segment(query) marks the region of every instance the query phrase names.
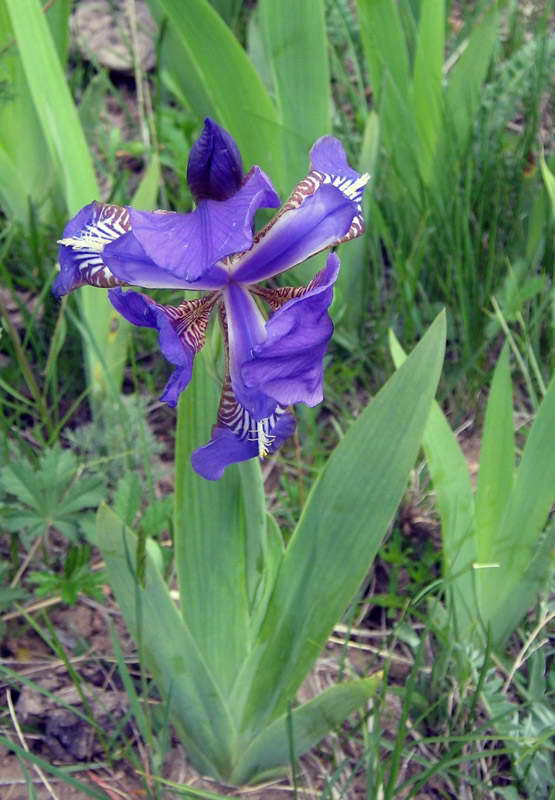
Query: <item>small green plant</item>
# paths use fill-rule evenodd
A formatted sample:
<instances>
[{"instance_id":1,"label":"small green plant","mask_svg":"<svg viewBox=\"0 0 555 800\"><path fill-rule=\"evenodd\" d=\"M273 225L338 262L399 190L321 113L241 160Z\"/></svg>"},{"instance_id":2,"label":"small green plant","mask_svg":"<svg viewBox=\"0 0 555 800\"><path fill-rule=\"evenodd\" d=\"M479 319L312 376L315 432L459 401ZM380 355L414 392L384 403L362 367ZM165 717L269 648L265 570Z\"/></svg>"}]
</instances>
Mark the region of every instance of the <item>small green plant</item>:
<instances>
[{"instance_id":1,"label":"small green plant","mask_svg":"<svg viewBox=\"0 0 555 800\"><path fill-rule=\"evenodd\" d=\"M75 545L71 544L67 551L62 571L55 570L43 572L37 571L33 572L30 582L36 585L36 595L41 596L60 594L62 602L71 605L75 604L80 593L85 594L99 601L103 599L101 586L105 579L101 572L91 573L90 568L91 547L87 545Z\"/></svg>"},{"instance_id":2,"label":"small green plant","mask_svg":"<svg viewBox=\"0 0 555 800\"><path fill-rule=\"evenodd\" d=\"M77 539L86 519L86 510L96 508L105 495L104 479L96 472L91 474L72 452L57 445L44 451L34 464L21 455L10 458L9 463L0 470L0 485L5 498L2 513L2 522L5 530L21 535L26 543L35 537L46 535L51 528L55 528L71 541Z\"/></svg>"}]
</instances>

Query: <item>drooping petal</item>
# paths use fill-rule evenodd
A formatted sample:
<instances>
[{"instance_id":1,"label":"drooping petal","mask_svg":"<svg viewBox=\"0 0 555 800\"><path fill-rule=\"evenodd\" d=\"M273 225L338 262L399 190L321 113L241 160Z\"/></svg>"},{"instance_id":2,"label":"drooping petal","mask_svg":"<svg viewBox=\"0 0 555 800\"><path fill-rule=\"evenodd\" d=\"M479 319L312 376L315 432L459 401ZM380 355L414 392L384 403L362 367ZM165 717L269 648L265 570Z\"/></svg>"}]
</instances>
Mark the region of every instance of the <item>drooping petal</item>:
<instances>
[{"instance_id":1,"label":"drooping petal","mask_svg":"<svg viewBox=\"0 0 555 800\"><path fill-rule=\"evenodd\" d=\"M99 203L95 201L84 207L70 221L64 230L59 253L60 271L55 280L52 289L53 294L58 298L83 285L89 285L106 288L122 285L123 281L119 279L113 274L104 261L103 252L107 245L125 235L130 228L129 215L125 207Z\"/></svg>"},{"instance_id":2,"label":"drooping petal","mask_svg":"<svg viewBox=\"0 0 555 800\"><path fill-rule=\"evenodd\" d=\"M263 342L253 347L251 359L244 362L241 369L241 374L246 387L257 390L273 398L282 405L290 405L301 401L312 407L323 400L323 360L327 346L333 332L333 324L327 312L333 298L333 286L339 272L339 259L334 253L328 257L325 268L318 273L306 287L282 288L275 290L260 290L261 295L277 308L266 324L266 336Z\"/></svg>"},{"instance_id":3,"label":"drooping petal","mask_svg":"<svg viewBox=\"0 0 555 800\"><path fill-rule=\"evenodd\" d=\"M190 150L187 172L187 180L191 191L197 202L206 199L221 201L228 199L240 189L243 176L242 160L238 147L230 134L210 118L205 118L202 134Z\"/></svg>"},{"instance_id":4,"label":"drooping petal","mask_svg":"<svg viewBox=\"0 0 555 800\"><path fill-rule=\"evenodd\" d=\"M311 153L312 170L306 178L298 184L286 203L264 229L257 234L254 244L250 250L231 259L231 270L234 280L249 284L262 281L293 267L318 252L360 235L364 229L361 208L361 198L369 176L359 174L348 166L344 151L339 141L330 137L323 137L313 147Z\"/></svg>"},{"instance_id":5,"label":"drooping petal","mask_svg":"<svg viewBox=\"0 0 555 800\"><path fill-rule=\"evenodd\" d=\"M273 413L265 420L254 420L245 408L239 404L233 393L229 376L224 385L218 415L218 420L209 443L194 451L191 458L192 465L196 472L208 480L217 480L222 477L224 470L227 466L259 456L264 457L278 449L286 439L293 434L296 426L294 417L284 409L276 405Z\"/></svg>"},{"instance_id":6,"label":"drooping petal","mask_svg":"<svg viewBox=\"0 0 555 800\"><path fill-rule=\"evenodd\" d=\"M242 365L250 359L254 348L262 343L266 337L265 320L252 295L243 287L231 282L223 291L225 315L222 319L224 327L230 376L234 393L238 401L254 419L260 420L270 416L277 402L257 389L247 387L242 376Z\"/></svg>"},{"instance_id":7,"label":"drooping petal","mask_svg":"<svg viewBox=\"0 0 555 800\"><path fill-rule=\"evenodd\" d=\"M103 255L104 261L111 271L122 283L145 288L178 288L188 290L207 290L220 288L228 282L228 273L220 267L215 266L203 273L197 281L186 281L172 273L156 265L146 252L132 231L106 246Z\"/></svg>"},{"instance_id":8,"label":"drooping petal","mask_svg":"<svg viewBox=\"0 0 555 800\"><path fill-rule=\"evenodd\" d=\"M194 357L204 344L207 325L211 311L217 299L216 293L199 299L186 301L176 307L159 304L147 296L131 291L126 292L120 289L114 289L109 292L109 299L118 312L133 324L158 330L160 348L166 359L176 367L167 384L161 397L162 401L173 407L177 404L179 395L187 386L191 378Z\"/></svg>"},{"instance_id":9,"label":"drooping petal","mask_svg":"<svg viewBox=\"0 0 555 800\"><path fill-rule=\"evenodd\" d=\"M161 269L184 282L196 282L218 262L230 255L250 248L253 239L252 226L256 211L263 207L278 207L279 200L268 177L256 166L251 171L239 191L227 200L220 202L213 200L203 200L193 212L188 214L149 212L131 210L130 217L133 233L148 257Z\"/></svg>"}]
</instances>

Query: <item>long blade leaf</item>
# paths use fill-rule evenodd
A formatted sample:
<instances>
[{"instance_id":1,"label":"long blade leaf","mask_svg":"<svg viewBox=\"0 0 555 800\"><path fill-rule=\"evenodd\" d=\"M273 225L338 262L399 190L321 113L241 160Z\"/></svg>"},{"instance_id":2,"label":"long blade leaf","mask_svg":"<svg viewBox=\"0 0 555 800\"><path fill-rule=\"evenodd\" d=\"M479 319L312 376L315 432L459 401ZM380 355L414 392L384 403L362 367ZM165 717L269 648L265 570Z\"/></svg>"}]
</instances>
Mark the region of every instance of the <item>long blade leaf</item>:
<instances>
[{"instance_id":1,"label":"long blade leaf","mask_svg":"<svg viewBox=\"0 0 555 800\"><path fill-rule=\"evenodd\" d=\"M442 313L402 368L393 376L351 427L329 460L313 488L286 552L257 642L236 687L234 703L245 705L242 734L257 730L283 712L321 650L329 633L358 589L375 555L404 491L408 473L414 462L437 383L443 357L446 319Z\"/></svg>"},{"instance_id":2,"label":"long blade leaf","mask_svg":"<svg viewBox=\"0 0 555 800\"><path fill-rule=\"evenodd\" d=\"M137 537L127 529L119 518L105 506L100 506L97 518L97 540L105 560L110 581L125 620L140 648L145 664L152 672L165 700L170 703L171 716L178 728L189 755L200 771L220 777L229 776L236 737L227 707L189 630L183 621L156 566L154 557L147 546L144 588L138 584L136 560Z\"/></svg>"},{"instance_id":3,"label":"long blade leaf","mask_svg":"<svg viewBox=\"0 0 555 800\"><path fill-rule=\"evenodd\" d=\"M284 768L291 756L297 758L314 746L329 732L343 723L352 712L362 707L371 698L382 683L382 675L380 674L357 680L338 684L328 689L309 702L283 715L266 728L250 746L234 772L233 779L235 783L242 784L250 780L261 780Z\"/></svg>"}]
</instances>

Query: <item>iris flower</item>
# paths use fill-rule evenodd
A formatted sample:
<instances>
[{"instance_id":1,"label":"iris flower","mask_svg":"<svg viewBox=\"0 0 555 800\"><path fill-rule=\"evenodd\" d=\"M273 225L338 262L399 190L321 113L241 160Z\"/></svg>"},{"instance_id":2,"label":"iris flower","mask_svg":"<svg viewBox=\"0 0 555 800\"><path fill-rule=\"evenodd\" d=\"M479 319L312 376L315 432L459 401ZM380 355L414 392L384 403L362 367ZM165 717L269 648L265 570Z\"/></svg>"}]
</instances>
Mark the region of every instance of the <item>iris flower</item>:
<instances>
[{"instance_id":1,"label":"iris flower","mask_svg":"<svg viewBox=\"0 0 555 800\"><path fill-rule=\"evenodd\" d=\"M158 330L161 353L175 366L161 399L173 407L191 379L194 357L204 343L209 317L217 309L225 343L225 375L217 419L210 441L192 454L192 465L199 474L212 481L221 477L227 465L274 452L296 428L290 406L299 401L313 407L323 399L323 357L334 327L328 313L339 268L339 257L330 253L324 268L305 286L271 288L262 284L318 253L362 234L361 197L369 177L350 168L340 141L327 135L317 141L311 151L311 170L267 225L254 234L254 217L259 208L278 208L281 202L267 175L256 165L244 177L241 156L232 136L208 118L200 137L191 149L186 176L197 206L191 213L149 212L94 202L83 208L67 225L60 243L60 272L52 289L57 298L85 284L109 289L109 299L118 312L133 324ZM160 304L147 295L121 289L125 286L203 291L203 295L174 306ZM261 311L269 306L269 318Z\"/></svg>"}]
</instances>

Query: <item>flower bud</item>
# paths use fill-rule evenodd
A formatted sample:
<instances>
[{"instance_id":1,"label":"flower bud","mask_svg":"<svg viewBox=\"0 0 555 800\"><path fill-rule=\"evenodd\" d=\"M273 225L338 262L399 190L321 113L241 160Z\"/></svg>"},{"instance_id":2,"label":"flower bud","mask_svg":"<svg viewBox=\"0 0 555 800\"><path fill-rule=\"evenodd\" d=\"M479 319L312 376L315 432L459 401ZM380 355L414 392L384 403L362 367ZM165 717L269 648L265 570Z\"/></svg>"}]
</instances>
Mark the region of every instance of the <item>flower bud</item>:
<instances>
[{"instance_id":1,"label":"flower bud","mask_svg":"<svg viewBox=\"0 0 555 800\"><path fill-rule=\"evenodd\" d=\"M210 118L206 118L202 133L191 149L187 169L187 178L190 189L197 202L207 199L222 201L227 199L238 191L242 183L243 173L241 156L238 148L234 140L229 133Z\"/></svg>"}]
</instances>

